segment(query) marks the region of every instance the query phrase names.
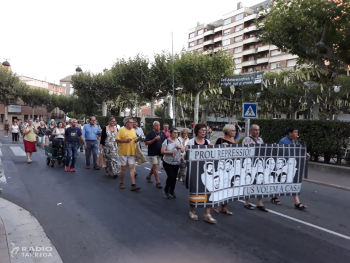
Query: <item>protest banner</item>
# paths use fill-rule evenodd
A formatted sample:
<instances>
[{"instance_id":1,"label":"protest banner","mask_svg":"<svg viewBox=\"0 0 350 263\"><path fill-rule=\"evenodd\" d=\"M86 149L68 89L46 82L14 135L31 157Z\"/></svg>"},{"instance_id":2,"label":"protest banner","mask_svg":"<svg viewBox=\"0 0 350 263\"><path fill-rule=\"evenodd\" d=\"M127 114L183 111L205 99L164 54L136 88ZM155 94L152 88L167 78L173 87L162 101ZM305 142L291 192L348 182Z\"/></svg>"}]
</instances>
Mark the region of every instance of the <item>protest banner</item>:
<instances>
[{"instance_id":1,"label":"protest banner","mask_svg":"<svg viewBox=\"0 0 350 263\"><path fill-rule=\"evenodd\" d=\"M236 200L241 200L247 198L267 197L289 195L296 195L300 193L303 174L306 166L306 147L302 146L267 144L255 145L232 145L226 146L222 145L206 146L190 146L186 154L187 162L187 174L186 183L189 190L190 198L189 196L190 204L196 207L211 207Z\"/></svg>"}]
</instances>

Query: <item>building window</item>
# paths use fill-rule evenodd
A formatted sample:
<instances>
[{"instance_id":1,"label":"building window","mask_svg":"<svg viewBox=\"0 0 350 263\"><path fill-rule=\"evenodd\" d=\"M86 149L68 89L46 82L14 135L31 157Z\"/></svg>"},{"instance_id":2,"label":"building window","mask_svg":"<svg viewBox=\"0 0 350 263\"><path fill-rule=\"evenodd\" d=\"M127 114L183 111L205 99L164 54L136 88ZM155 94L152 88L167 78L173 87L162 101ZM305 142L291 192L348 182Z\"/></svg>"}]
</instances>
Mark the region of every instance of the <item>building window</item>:
<instances>
[{"instance_id":1,"label":"building window","mask_svg":"<svg viewBox=\"0 0 350 263\"><path fill-rule=\"evenodd\" d=\"M276 56L281 54L281 51L277 50L273 50L272 52L271 50L271 56Z\"/></svg>"},{"instance_id":2,"label":"building window","mask_svg":"<svg viewBox=\"0 0 350 263\"><path fill-rule=\"evenodd\" d=\"M241 73L241 69L235 69L234 72L234 74L240 74Z\"/></svg>"},{"instance_id":3,"label":"building window","mask_svg":"<svg viewBox=\"0 0 350 263\"><path fill-rule=\"evenodd\" d=\"M197 35L199 35L203 34L204 30L205 29L200 29L202 30L198 30Z\"/></svg>"},{"instance_id":4,"label":"building window","mask_svg":"<svg viewBox=\"0 0 350 263\"><path fill-rule=\"evenodd\" d=\"M194 42L190 42L189 45L189 47L193 47L194 46Z\"/></svg>"},{"instance_id":5,"label":"building window","mask_svg":"<svg viewBox=\"0 0 350 263\"><path fill-rule=\"evenodd\" d=\"M226 55L230 55L230 50L227 50L225 51Z\"/></svg>"},{"instance_id":6,"label":"building window","mask_svg":"<svg viewBox=\"0 0 350 263\"><path fill-rule=\"evenodd\" d=\"M235 32L237 32L243 30L243 24L239 25L235 27Z\"/></svg>"},{"instance_id":7,"label":"building window","mask_svg":"<svg viewBox=\"0 0 350 263\"><path fill-rule=\"evenodd\" d=\"M238 53L242 52L242 47L238 47L234 49L234 53Z\"/></svg>"},{"instance_id":8,"label":"building window","mask_svg":"<svg viewBox=\"0 0 350 263\"><path fill-rule=\"evenodd\" d=\"M224 36L227 35L229 35L231 33L231 29L228 29L224 31Z\"/></svg>"},{"instance_id":9,"label":"building window","mask_svg":"<svg viewBox=\"0 0 350 263\"><path fill-rule=\"evenodd\" d=\"M241 36L235 37L235 40L234 38L235 42L235 43L243 41L243 35L239 35Z\"/></svg>"},{"instance_id":10,"label":"building window","mask_svg":"<svg viewBox=\"0 0 350 263\"><path fill-rule=\"evenodd\" d=\"M277 63L271 63L271 69L281 68L280 67L280 62L275 62Z\"/></svg>"},{"instance_id":11,"label":"building window","mask_svg":"<svg viewBox=\"0 0 350 263\"><path fill-rule=\"evenodd\" d=\"M287 67L292 67L296 65L296 60L294 59L292 60L288 60L287 63Z\"/></svg>"},{"instance_id":12,"label":"building window","mask_svg":"<svg viewBox=\"0 0 350 263\"><path fill-rule=\"evenodd\" d=\"M198 40L197 39L197 44L202 44L203 42L203 38Z\"/></svg>"},{"instance_id":13,"label":"building window","mask_svg":"<svg viewBox=\"0 0 350 263\"><path fill-rule=\"evenodd\" d=\"M243 13L239 14L235 16L235 21L239 21L239 20L243 19L244 15Z\"/></svg>"},{"instance_id":14,"label":"building window","mask_svg":"<svg viewBox=\"0 0 350 263\"><path fill-rule=\"evenodd\" d=\"M228 18L224 20L223 25L226 25L231 23L231 18Z\"/></svg>"},{"instance_id":15,"label":"building window","mask_svg":"<svg viewBox=\"0 0 350 263\"><path fill-rule=\"evenodd\" d=\"M196 35L195 34L193 31L191 34L190 32L189 38L192 38Z\"/></svg>"},{"instance_id":16,"label":"building window","mask_svg":"<svg viewBox=\"0 0 350 263\"><path fill-rule=\"evenodd\" d=\"M223 40L223 46L226 46L230 44L230 39L225 39L227 40Z\"/></svg>"},{"instance_id":17,"label":"building window","mask_svg":"<svg viewBox=\"0 0 350 263\"><path fill-rule=\"evenodd\" d=\"M241 58L238 58L234 60L235 64L240 64L241 62Z\"/></svg>"}]
</instances>

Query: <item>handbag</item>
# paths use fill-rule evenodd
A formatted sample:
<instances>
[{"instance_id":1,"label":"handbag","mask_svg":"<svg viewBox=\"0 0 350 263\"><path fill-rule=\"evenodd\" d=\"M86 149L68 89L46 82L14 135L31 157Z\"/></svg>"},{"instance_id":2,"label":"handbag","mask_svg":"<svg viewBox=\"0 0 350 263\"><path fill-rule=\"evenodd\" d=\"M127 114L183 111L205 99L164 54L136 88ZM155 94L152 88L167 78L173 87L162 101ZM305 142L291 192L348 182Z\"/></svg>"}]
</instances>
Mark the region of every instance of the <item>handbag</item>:
<instances>
[{"instance_id":1,"label":"handbag","mask_svg":"<svg viewBox=\"0 0 350 263\"><path fill-rule=\"evenodd\" d=\"M99 157L98 155L98 160L97 165L102 168L105 168L106 166L106 162L105 157L103 152L100 152Z\"/></svg>"},{"instance_id":2,"label":"handbag","mask_svg":"<svg viewBox=\"0 0 350 263\"><path fill-rule=\"evenodd\" d=\"M147 162L145 157L141 150L139 145L137 143L136 146L136 160L138 164L139 165L143 163L146 163Z\"/></svg>"}]
</instances>

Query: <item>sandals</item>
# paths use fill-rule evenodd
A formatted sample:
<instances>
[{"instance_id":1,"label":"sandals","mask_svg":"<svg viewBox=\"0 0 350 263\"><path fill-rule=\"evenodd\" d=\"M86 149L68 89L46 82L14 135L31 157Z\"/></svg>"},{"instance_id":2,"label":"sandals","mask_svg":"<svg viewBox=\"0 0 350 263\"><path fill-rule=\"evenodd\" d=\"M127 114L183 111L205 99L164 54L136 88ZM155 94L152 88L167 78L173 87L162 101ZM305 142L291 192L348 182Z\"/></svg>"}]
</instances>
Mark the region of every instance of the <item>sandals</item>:
<instances>
[{"instance_id":1,"label":"sandals","mask_svg":"<svg viewBox=\"0 0 350 263\"><path fill-rule=\"evenodd\" d=\"M120 183L119 188L121 189L125 189L125 187L124 183Z\"/></svg>"},{"instance_id":2,"label":"sandals","mask_svg":"<svg viewBox=\"0 0 350 263\"><path fill-rule=\"evenodd\" d=\"M148 182L148 183L152 183L154 182L150 179L152 178L147 176L146 179Z\"/></svg>"},{"instance_id":3,"label":"sandals","mask_svg":"<svg viewBox=\"0 0 350 263\"><path fill-rule=\"evenodd\" d=\"M227 215L233 215L233 213L226 209L224 210L222 210L219 212Z\"/></svg>"},{"instance_id":4,"label":"sandals","mask_svg":"<svg viewBox=\"0 0 350 263\"><path fill-rule=\"evenodd\" d=\"M156 183L156 187L160 189L162 189L162 186L160 182L158 183Z\"/></svg>"},{"instance_id":5,"label":"sandals","mask_svg":"<svg viewBox=\"0 0 350 263\"><path fill-rule=\"evenodd\" d=\"M260 211L267 212L269 211L263 206L256 206L258 210L259 209Z\"/></svg>"},{"instance_id":6,"label":"sandals","mask_svg":"<svg viewBox=\"0 0 350 263\"><path fill-rule=\"evenodd\" d=\"M295 208L299 210L303 210L307 209L307 206L306 206L301 203L297 204L294 204Z\"/></svg>"},{"instance_id":7,"label":"sandals","mask_svg":"<svg viewBox=\"0 0 350 263\"><path fill-rule=\"evenodd\" d=\"M218 222L210 215L212 214L205 214L204 217L204 221L205 221L212 224L216 224Z\"/></svg>"},{"instance_id":8,"label":"sandals","mask_svg":"<svg viewBox=\"0 0 350 263\"><path fill-rule=\"evenodd\" d=\"M277 205L281 205L281 203L279 199L277 198L279 197L272 197L271 200L271 202Z\"/></svg>"},{"instance_id":9,"label":"sandals","mask_svg":"<svg viewBox=\"0 0 350 263\"><path fill-rule=\"evenodd\" d=\"M193 220L198 221L198 217L195 213L190 211L189 213L189 217Z\"/></svg>"},{"instance_id":10,"label":"sandals","mask_svg":"<svg viewBox=\"0 0 350 263\"><path fill-rule=\"evenodd\" d=\"M253 206L250 204L246 205L243 206L249 210L254 210L254 206Z\"/></svg>"}]
</instances>

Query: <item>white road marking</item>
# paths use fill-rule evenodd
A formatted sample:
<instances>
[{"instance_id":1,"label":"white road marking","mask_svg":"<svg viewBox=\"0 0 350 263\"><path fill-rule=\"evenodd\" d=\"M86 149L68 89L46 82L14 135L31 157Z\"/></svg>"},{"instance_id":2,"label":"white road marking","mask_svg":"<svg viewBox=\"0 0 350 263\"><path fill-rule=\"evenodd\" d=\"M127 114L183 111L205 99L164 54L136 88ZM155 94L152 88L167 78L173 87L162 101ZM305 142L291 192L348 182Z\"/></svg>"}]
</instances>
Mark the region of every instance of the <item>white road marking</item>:
<instances>
[{"instance_id":1,"label":"white road marking","mask_svg":"<svg viewBox=\"0 0 350 263\"><path fill-rule=\"evenodd\" d=\"M0 156L4 156L2 154L1 148L0 151Z\"/></svg>"},{"instance_id":2,"label":"white road marking","mask_svg":"<svg viewBox=\"0 0 350 263\"><path fill-rule=\"evenodd\" d=\"M16 156L26 156L26 152L25 154L24 150L17 146L10 146L10 148Z\"/></svg>"},{"instance_id":3,"label":"white road marking","mask_svg":"<svg viewBox=\"0 0 350 263\"><path fill-rule=\"evenodd\" d=\"M5 183L6 185L7 182L6 177L4 171L5 170L0 170L0 183Z\"/></svg>"},{"instance_id":4,"label":"white road marking","mask_svg":"<svg viewBox=\"0 0 350 263\"><path fill-rule=\"evenodd\" d=\"M289 216L272 210L270 209L268 209L269 212L286 218L297 222L303 224L320 230L337 236L341 237L345 239L350 240L350 237L339 233L322 227L306 222ZM245 203L244 201L240 200L238 201L244 203ZM257 205L251 204L255 207Z\"/></svg>"},{"instance_id":5,"label":"white road marking","mask_svg":"<svg viewBox=\"0 0 350 263\"><path fill-rule=\"evenodd\" d=\"M2 165L1 157L0 157L0 165ZM1 156L1 155L0 155Z\"/></svg>"},{"instance_id":6,"label":"white road marking","mask_svg":"<svg viewBox=\"0 0 350 263\"><path fill-rule=\"evenodd\" d=\"M148 167L144 167L145 169L150 170L152 169ZM162 172L158 171L159 174Z\"/></svg>"}]
</instances>

